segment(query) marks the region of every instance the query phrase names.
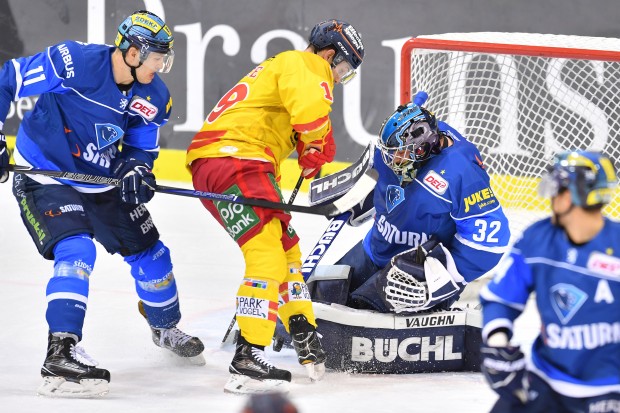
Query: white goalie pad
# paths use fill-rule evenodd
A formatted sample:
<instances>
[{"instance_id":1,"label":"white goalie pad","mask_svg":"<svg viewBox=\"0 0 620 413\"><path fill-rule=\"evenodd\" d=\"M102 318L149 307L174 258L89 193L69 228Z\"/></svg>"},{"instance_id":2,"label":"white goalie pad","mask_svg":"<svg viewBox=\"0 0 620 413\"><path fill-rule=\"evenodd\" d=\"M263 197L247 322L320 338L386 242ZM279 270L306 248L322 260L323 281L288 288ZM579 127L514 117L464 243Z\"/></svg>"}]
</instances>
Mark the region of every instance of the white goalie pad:
<instances>
[{"instance_id":1,"label":"white goalie pad","mask_svg":"<svg viewBox=\"0 0 620 413\"><path fill-rule=\"evenodd\" d=\"M446 266L437 258L428 256L428 252L423 249L425 257L423 266L414 263L406 269L399 268L395 258L407 254L412 255L412 250L403 252L392 259L392 266L386 276L387 285L384 289L387 302L391 304L395 313L410 312L416 312L428 310L445 300L457 294L465 283L464 279L457 269L451 254L440 242L435 248L440 248L446 260ZM410 274L411 269L418 270L415 274Z\"/></svg>"}]
</instances>

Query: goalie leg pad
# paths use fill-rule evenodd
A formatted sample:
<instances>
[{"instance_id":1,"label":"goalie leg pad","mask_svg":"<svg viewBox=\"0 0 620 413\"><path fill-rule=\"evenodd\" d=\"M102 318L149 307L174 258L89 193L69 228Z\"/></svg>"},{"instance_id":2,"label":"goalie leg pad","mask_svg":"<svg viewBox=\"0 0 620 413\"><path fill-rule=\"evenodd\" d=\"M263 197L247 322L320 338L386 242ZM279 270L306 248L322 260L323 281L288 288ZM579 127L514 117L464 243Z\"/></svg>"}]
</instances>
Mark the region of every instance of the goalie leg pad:
<instances>
[{"instance_id":1,"label":"goalie leg pad","mask_svg":"<svg viewBox=\"0 0 620 413\"><path fill-rule=\"evenodd\" d=\"M308 280L308 288L313 301L346 305L348 297L350 283L351 267L347 265L327 265L325 266L318 266L311 277Z\"/></svg>"}]
</instances>

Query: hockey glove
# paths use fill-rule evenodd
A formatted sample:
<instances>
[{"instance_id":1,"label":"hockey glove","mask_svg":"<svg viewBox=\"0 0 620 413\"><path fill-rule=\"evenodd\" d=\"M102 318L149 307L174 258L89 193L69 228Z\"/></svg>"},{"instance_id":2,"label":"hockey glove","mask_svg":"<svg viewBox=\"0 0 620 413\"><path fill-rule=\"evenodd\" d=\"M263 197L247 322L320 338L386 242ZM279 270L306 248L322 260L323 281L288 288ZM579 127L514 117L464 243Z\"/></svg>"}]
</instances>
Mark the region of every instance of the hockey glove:
<instances>
[{"instance_id":1,"label":"hockey glove","mask_svg":"<svg viewBox=\"0 0 620 413\"><path fill-rule=\"evenodd\" d=\"M333 161L336 151L336 147L331 129L330 130L323 139L313 141L307 144L300 139L297 142L298 163L302 169L302 176L307 179L312 178L317 175L322 165Z\"/></svg>"},{"instance_id":2,"label":"hockey glove","mask_svg":"<svg viewBox=\"0 0 620 413\"><path fill-rule=\"evenodd\" d=\"M3 132L0 130L0 183L3 183L7 181L9 177L9 169L8 171L9 163L9 154L6 142L6 138Z\"/></svg>"},{"instance_id":3,"label":"hockey glove","mask_svg":"<svg viewBox=\"0 0 620 413\"><path fill-rule=\"evenodd\" d=\"M384 299L395 313L427 311L431 309L447 309L455 301L466 284L464 279L457 269L451 254L442 244L432 237L425 243L413 249L408 250L393 257L388 271L385 276Z\"/></svg>"},{"instance_id":4,"label":"hockey glove","mask_svg":"<svg viewBox=\"0 0 620 413\"><path fill-rule=\"evenodd\" d=\"M527 398L524 387L525 369L525 358L519 347L508 346L502 347L493 347L486 345L482 345L481 350L481 370L492 389L504 399L514 404L524 404Z\"/></svg>"},{"instance_id":5,"label":"hockey glove","mask_svg":"<svg viewBox=\"0 0 620 413\"><path fill-rule=\"evenodd\" d=\"M123 202L133 204L139 204L146 203L152 199L155 193L156 183L155 177L148 165L131 157L130 159L120 159L112 170L115 178L121 179L121 184L120 188L121 198Z\"/></svg>"}]
</instances>

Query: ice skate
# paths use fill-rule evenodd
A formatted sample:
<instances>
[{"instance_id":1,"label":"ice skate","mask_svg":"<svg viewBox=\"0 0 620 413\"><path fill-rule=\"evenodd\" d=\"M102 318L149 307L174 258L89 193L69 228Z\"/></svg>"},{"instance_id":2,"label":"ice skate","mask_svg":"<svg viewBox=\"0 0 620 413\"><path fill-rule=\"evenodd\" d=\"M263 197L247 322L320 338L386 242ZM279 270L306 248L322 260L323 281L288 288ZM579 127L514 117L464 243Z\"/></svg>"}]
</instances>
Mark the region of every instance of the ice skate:
<instances>
[{"instance_id":1,"label":"ice skate","mask_svg":"<svg viewBox=\"0 0 620 413\"><path fill-rule=\"evenodd\" d=\"M198 365L205 365L206 362L202 353L204 349L204 345L199 338L188 335L176 327L163 329L152 327L149 323L152 333L152 340L157 346L171 351L180 357L187 359L191 364ZM139 305L140 312L148 322L148 320L142 306L142 302L140 300Z\"/></svg>"},{"instance_id":2,"label":"ice skate","mask_svg":"<svg viewBox=\"0 0 620 413\"><path fill-rule=\"evenodd\" d=\"M240 394L274 392L288 392L288 388L291 380L291 374L289 371L276 368L266 357L264 351L264 347L255 346L247 342L244 337L240 335L237 342L236 351L233 359L229 368L231 376L224 388L225 392Z\"/></svg>"},{"instance_id":3,"label":"ice skate","mask_svg":"<svg viewBox=\"0 0 620 413\"><path fill-rule=\"evenodd\" d=\"M82 348L76 346L78 339L76 335L65 333L49 334L47 355L40 373L44 380L42 385L37 390L38 394L51 397L85 398L105 396L109 391L110 374L108 370L96 368L96 362L88 356Z\"/></svg>"},{"instance_id":4,"label":"ice skate","mask_svg":"<svg viewBox=\"0 0 620 413\"><path fill-rule=\"evenodd\" d=\"M303 314L291 316L289 320L289 329L293 346L298 356L298 360L300 364L305 366L310 379L314 381L321 380L325 372L325 364L326 354L321 344L319 336L314 326L309 323Z\"/></svg>"}]
</instances>

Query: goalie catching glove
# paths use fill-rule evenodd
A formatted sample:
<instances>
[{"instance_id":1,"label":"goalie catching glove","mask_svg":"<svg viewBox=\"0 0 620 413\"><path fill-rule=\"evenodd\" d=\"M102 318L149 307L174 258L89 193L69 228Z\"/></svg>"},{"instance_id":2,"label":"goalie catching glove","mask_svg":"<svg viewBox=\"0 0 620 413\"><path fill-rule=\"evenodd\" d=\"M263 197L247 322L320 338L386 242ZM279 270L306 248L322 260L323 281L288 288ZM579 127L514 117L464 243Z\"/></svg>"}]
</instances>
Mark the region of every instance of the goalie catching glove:
<instances>
[{"instance_id":1,"label":"goalie catching glove","mask_svg":"<svg viewBox=\"0 0 620 413\"><path fill-rule=\"evenodd\" d=\"M390 265L383 271L386 271L383 290L384 294L384 299L394 312L418 312L436 308L447 309L455 301L466 282L457 269L451 253L438 241L432 239L416 248L408 250L393 257Z\"/></svg>"},{"instance_id":2,"label":"goalie catching glove","mask_svg":"<svg viewBox=\"0 0 620 413\"><path fill-rule=\"evenodd\" d=\"M316 140L309 143L305 143L300 139L298 139L296 148L298 155L298 163L302 170L302 176L307 179L312 178L317 175L323 165L333 161L336 151L336 147L331 128L330 129L327 134L321 139Z\"/></svg>"}]
</instances>

